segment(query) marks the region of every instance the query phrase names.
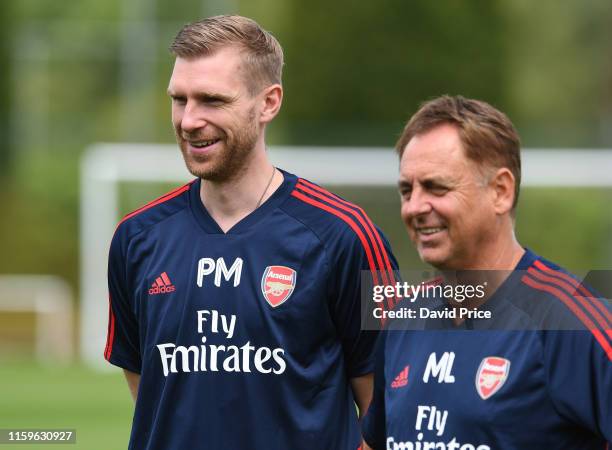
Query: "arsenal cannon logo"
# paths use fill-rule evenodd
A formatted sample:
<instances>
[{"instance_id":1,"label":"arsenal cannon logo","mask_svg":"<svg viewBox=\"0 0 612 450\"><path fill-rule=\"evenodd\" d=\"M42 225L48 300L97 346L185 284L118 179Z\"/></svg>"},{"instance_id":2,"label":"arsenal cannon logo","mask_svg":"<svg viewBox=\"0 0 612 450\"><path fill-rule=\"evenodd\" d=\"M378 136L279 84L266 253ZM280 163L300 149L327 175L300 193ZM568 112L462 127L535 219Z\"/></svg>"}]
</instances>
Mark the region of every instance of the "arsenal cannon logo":
<instances>
[{"instance_id":1,"label":"arsenal cannon logo","mask_svg":"<svg viewBox=\"0 0 612 450\"><path fill-rule=\"evenodd\" d=\"M508 376L510 365L510 361L504 358L492 356L483 359L480 364L479 368L477 372L475 382L477 391L481 398L485 400L489 398L498 391L504 384Z\"/></svg>"},{"instance_id":2,"label":"arsenal cannon logo","mask_svg":"<svg viewBox=\"0 0 612 450\"><path fill-rule=\"evenodd\" d=\"M273 307L276 307L288 300L292 293L295 287L297 274L295 270L285 266L267 266L262 277L261 286L262 293L267 302Z\"/></svg>"}]
</instances>

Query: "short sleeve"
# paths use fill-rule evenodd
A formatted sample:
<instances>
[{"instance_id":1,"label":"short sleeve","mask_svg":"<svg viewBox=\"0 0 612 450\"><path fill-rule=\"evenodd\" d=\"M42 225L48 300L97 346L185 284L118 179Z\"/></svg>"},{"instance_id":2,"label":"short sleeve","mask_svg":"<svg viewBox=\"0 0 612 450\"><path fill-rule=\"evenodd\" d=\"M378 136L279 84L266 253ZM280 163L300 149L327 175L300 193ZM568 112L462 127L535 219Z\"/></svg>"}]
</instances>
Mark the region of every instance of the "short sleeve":
<instances>
[{"instance_id":1,"label":"short sleeve","mask_svg":"<svg viewBox=\"0 0 612 450\"><path fill-rule=\"evenodd\" d=\"M141 359L139 347L139 337L138 322L134 313L133 304L126 276L126 260L127 240L120 225L112 240L109 254L108 267L109 311L107 341L104 356L110 363L135 373L141 373Z\"/></svg>"},{"instance_id":2,"label":"short sleeve","mask_svg":"<svg viewBox=\"0 0 612 450\"><path fill-rule=\"evenodd\" d=\"M385 347L388 331L382 331L379 338L376 348L375 357L376 358L375 365L374 386L373 399L362 422L362 435L367 444L375 450L385 448L386 430L385 405L385 386L384 371Z\"/></svg>"},{"instance_id":3,"label":"short sleeve","mask_svg":"<svg viewBox=\"0 0 612 450\"><path fill-rule=\"evenodd\" d=\"M390 281L398 267L386 238L375 226L360 235L350 231L345 234L339 246L334 252L332 260L334 265L334 289L331 314L342 342L344 356L349 378L357 377L374 372L374 348L378 332L371 330L362 330L361 323L362 316L361 297L362 270L379 282L378 278L385 278L386 283Z\"/></svg>"},{"instance_id":4,"label":"short sleeve","mask_svg":"<svg viewBox=\"0 0 612 450\"><path fill-rule=\"evenodd\" d=\"M608 441L612 442L612 354L610 334L609 330L577 331L544 331L544 357L547 373L549 390L553 403L560 414L577 425L590 431Z\"/></svg>"}]
</instances>

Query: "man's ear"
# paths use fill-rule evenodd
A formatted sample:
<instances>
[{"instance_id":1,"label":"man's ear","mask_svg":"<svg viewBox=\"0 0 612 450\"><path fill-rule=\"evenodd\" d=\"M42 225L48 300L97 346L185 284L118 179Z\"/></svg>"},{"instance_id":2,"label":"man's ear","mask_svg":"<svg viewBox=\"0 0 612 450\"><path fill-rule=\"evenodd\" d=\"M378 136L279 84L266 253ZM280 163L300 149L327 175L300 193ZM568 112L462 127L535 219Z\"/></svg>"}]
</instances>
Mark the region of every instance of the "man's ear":
<instances>
[{"instance_id":1,"label":"man's ear","mask_svg":"<svg viewBox=\"0 0 612 450\"><path fill-rule=\"evenodd\" d=\"M260 115L260 122L265 123L271 122L278 113L282 104L283 92L282 86L278 84L274 84L269 86L262 91L262 103L263 103Z\"/></svg>"},{"instance_id":2,"label":"man's ear","mask_svg":"<svg viewBox=\"0 0 612 450\"><path fill-rule=\"evenodd\" d=\"M516 181L511 171L507 168L500 168L495 173L491 179L490 184L493 190L494 196L494 204L495 212L501 215L510 212L513 206L515 193L515 185Z\"/></svg>"}]
</instances>

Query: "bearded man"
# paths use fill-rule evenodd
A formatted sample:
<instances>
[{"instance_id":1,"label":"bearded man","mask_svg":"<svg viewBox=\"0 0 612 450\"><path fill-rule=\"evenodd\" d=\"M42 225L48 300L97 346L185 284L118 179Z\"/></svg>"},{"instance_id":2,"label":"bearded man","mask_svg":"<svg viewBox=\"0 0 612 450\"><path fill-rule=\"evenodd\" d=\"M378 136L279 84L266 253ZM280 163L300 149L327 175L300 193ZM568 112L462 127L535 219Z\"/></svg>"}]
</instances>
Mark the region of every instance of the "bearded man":
<instances>
[{"instance_id":1,"label":"bearded man","mask_svg":"<svg viewBox=\"0 0 612 450\"><path fill-rule=\"evenodd\" d=\"M266 152L265 129L280 111L283 95L281 80L283 53L277 40L252 20L238 16L216 16L187 25L178 34L170 48L176 59L167 91L172 101L172 123L187 167L196 179L124 217L112 240L109 261L110 313L105 359L124 370L136 404L129 449L357 449L360 442L358 415L364 412L371 399L374 333L360 331L360 271L369 271L375 283L391 281L396 264L385 239L361 209L312 183L273 166Z\"/></svg>"}]
</instances>

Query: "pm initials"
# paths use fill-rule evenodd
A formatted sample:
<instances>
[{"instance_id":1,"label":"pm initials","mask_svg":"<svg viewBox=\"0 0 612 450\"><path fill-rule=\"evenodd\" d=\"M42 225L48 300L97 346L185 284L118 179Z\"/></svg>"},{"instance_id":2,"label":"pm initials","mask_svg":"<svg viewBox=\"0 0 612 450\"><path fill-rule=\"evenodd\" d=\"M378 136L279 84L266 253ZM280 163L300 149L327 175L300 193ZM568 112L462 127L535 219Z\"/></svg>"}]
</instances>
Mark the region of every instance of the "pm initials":
<instances>
[{"instance_id":1,"label":"pm initials","mask_svg":"<svg viewBox=\"0 0 612 450\"><path fill-rule=\"evenodd\" d=\"M436 353L431 353L428 359L423 378L423 383L428 383L430 376L434 378L437 377L438 383L455 383L455 378L451 373L455 356L454 352L444 352L441 358L438 360Z\"/></svg>"},{"instance_id":2,"label":"pm initials","mask_svg":"<svg viewBox=\"0 0 612 450\"><path fill-rule=\"evenodd\" d=\"M243 260L240 258L236 258L230 268L228 269L227 265L222 257L215 260L211 258L202 258L198 261L197 280L197 285L202 288L205 277L214 273L214 285L220 288L221 284L222 278L229 282L233 277L233 287L237 287L240 283Z\"/></svg>"}]
</instances>

